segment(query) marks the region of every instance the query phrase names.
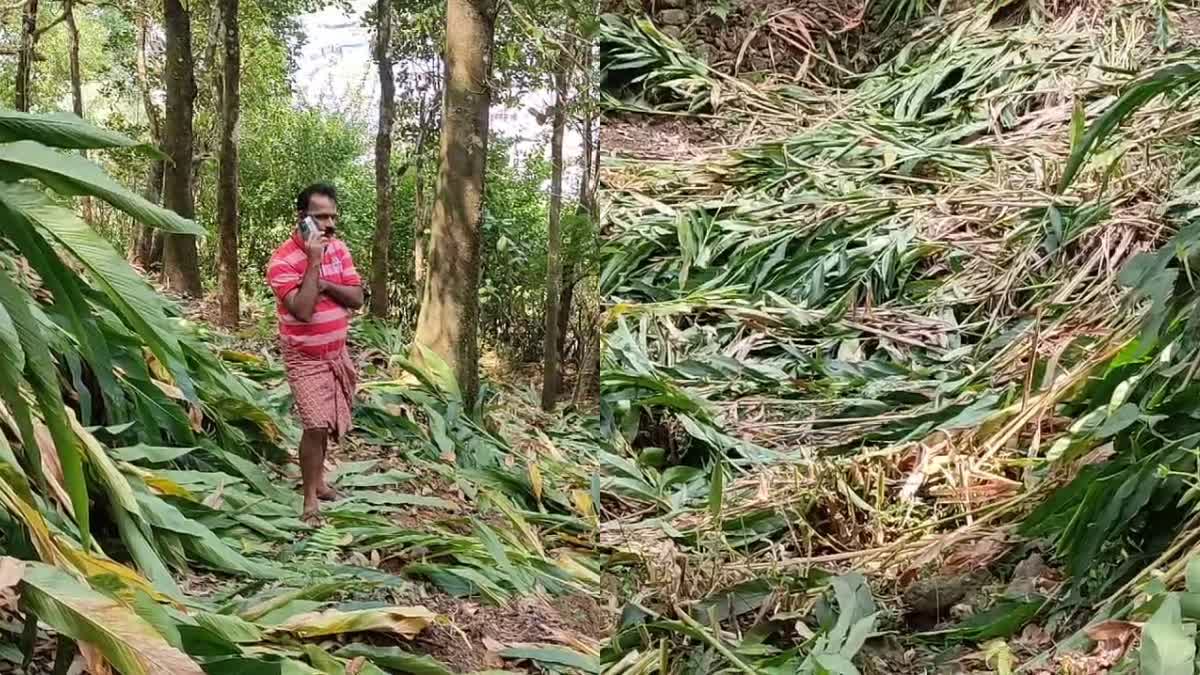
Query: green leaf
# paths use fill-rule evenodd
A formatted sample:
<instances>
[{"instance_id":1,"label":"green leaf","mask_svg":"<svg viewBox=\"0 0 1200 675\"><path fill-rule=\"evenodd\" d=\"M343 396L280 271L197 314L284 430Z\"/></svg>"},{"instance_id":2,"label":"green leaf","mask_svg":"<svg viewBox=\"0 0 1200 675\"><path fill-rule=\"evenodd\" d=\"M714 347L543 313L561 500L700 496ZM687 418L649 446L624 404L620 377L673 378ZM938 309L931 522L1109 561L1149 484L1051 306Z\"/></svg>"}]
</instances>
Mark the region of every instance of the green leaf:
<instances>
[{"instance_id":1,"label":"green leaf","mask_svg":"<svg viewBox=\"0 0 1200 675\"><path fill-rule=\"evenodd\" d=\"M171 646L151 625L123 605L85 586L63 571L38 563L27 563L23 598L37 617L57 631L73 639L94 645L115 668L125 675L203 675L204 671L188 656Z\"/></svg>"},{"instance_id":2,"label":"green leaf","mask_svg":"<svg viewBox=\"0 0 1200 675\"><path fill-rule=\"evenodd\" d=\"M1196 593L1200 593L1200 555L1188 561L1186 569L1186 587L1189 592Z\"/></svg>"},{"instance_id":3,"label":"green leaf","mask_svg":"<svg viewBox=\"0 0 1200 675\"><path fill-rule=\"evenodd\" d=\"M156 464L169 463L198 449L194 447L181 448L177 447L154 446L142 444L111 449L109 453L121 460L131 463L141 461Z\"/></svg>"},{"instance_id":4,"label":"green leaf","mask_svg":"<svg viewBox=\"0 0 1200 675\"><path fill-rule=\"evenodd\" d=\"M205 235L205 229L169 210L153 204L124 187L110 177L96 164L75 154L56 151L31 141L0 144L0 177L8 181L30 178L36 179L63 195L89 195L97 197L131 216L138 222L175 234Z\"/></svg>"},{"instance_id":5,"label":"green leaf","mask_svg":"<svg viewBox=\"0 0 1200 675\"><path fill-rule=\"evenodd\" d=\"M337 651L335 655L342 658L351 659L364 656L377 665L391 670L414 675L453 675L453 671L436 660L428 656L411 654L397 647L379 647L357 643L348 645Z\"/></svg>"},{"instance_id":6,"label":"green leaf","mask_svg":"<svg viewBox=\"0 0 1200 675\"><path fill-rule=\"evenodd\" d=\"M154 146L136 141L124 135L94 126L74 114L62 112L43 114L0 109L0 144L21 141L34 141L52 147L74 149L133 148L144 150L158 159L169 159Z\"/></svg>"},{"instance_id":7,"label":"green leaf","mask_svg":"<svg viewBox=\"0 0 1200 675\"><path fill-rule=\"evenodd\" d=\"M193 397L190 379L183 363L183 352L172 328L168 327L162 299L107 241L72 212L51 202L44 194L28 185L0 184L0 207L43 231L60 244L85 266L98 289L106 295L124 320L130 324L152 349L160 360L167 364L180 387L188 395Z\"/></svg>"},{"instance_id":8,"label":"green leaf","mask_svg":"<svg viewBox=\"0 0 1200 675\"><path fill-rule=\"evenodd\" d=\"M545 646L547 647L520 647L506 649L500 652L500 656L507 659L520 659L565 666L587 673L601 673L599 659L576 651L561 647Z\"/></svg>"},{"instance_id":9,"label":"green leaf","mask_svg":"<svg viewBox=\"0 0 1200 675\"><path fill-rule=\"evenodd\" d=\"M714 465L711 478L708 504L710 513L714 523L718 523L722 509L724 494L724 488L725 470L723 462L717 461Z\"/></svg>"},{"instance_id":10,"label":"green leaf","mask_svg":"<svg viewBox=\"0 0 1200 675\"><path fill-rule=\"evenodd\" d=\"M1134 82L1096 121L1088 130L1078 145L1073 145L1072 150L1058 187L1060 194L1068 188L1094 148L1103 143L1120 124L1142 106L1162 93L1187 86L1200 80L1200 68L1187 64L1177 64L1156 71Z\"/></svg>"},{"instance_id":11,"label":"green leaf","mask_svg":"<svg viewBox=\"0 0 1200 675\"><path fill-rule=\"evenodd\" d=\"M0 301L13 321L26 356L26 376L33 389L40 410L55 444L63 471L65 487L70 497L83 548L89 549L91 542L88 491L78 444L68 422L59 386L58 377L45 337L28 304L27 295L18 288L6 274L0 273Z\"/></svg>"},{"instance_id":12,"label":"green leaf","mask_svg":"<svg viewBox=\"0 0 1200 675\"><path fill-rule=\"evenodd\" d=\"M263 640L263 630L258 626L235 616L203 612L199 612L193 615L198 624L211 630L218 635L232 643L238 644L247 643L256 643Z\"/></svg>"},{"instance_id":13,"label":"green leaf","mask_svg":"<svg viewBox=\"0 0 1200 675\"><path fill-rule=\"evenodd\" d=\"M1159 608L1144 626L1140 651L1140 672L1144 675L1193 675L1195 671L1195 656L1196 652L1194 624L1183 624L1180 602L1176 594L1170 593L1164 599Z\"/></svg>"}]
</instances>

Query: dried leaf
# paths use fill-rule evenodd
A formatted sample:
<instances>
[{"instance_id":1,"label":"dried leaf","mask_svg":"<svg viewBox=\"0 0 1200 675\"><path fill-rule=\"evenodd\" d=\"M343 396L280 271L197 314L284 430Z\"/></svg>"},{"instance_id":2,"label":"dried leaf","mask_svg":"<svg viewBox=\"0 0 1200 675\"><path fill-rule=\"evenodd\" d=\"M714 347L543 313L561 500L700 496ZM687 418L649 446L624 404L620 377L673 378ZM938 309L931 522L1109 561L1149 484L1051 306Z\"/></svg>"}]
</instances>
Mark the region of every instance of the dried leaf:
<instances>
[{"instance_id":1,"label":"dried leaf","mask_svg":"<svg viewBox=\"0 0 1200 675\"><path fill-rule=\"evenodd\" d=\"M407 639L413 638L432 623L437 615L424 607L397 607L344 612L335 610L328 610L297 615L276 628L274 632L288 632L302 638L307 638L361 632L390 632Z\"/></svg>"}]
</instances>

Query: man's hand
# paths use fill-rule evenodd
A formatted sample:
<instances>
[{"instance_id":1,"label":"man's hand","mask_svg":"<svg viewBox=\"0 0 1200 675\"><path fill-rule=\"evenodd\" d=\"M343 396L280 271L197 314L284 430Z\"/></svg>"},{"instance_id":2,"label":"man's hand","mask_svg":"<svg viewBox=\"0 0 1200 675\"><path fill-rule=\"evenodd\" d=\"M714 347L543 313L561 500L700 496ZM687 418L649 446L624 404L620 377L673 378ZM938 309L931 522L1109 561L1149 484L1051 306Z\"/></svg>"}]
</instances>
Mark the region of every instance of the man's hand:
<instances>
[{"instance_id":1,"label":"man's hand","mask_svg":"<svg viewBox=\"0 0 1200 675\"><path fill-rule=\"evenodd\" d=\"M325 249L329 242L329 238L323 234L310 237L305 243L305 247L308 263L320 265L323 261L323 257Z\"/></svg>"},{"instance_id":2,"label":"man's hand","mask_svg":"<svg viewBox=\"0 0 1200 675\"><path fill-rule=\"evenodd\" d=\"M328 243L328 237L322 235L310 237L304 244L308 262L299 287L287 296L285 303L289 312L296 318L303 322L309 322L312 318L319 295L320 273L325 248Z\"/></svg>"},{"instance_id":3,"label":"man's hand","mask_svg":"<svg viewBox=\"0 0 1200 675\"><path fill-rule=\"evenodd\" d=\"M363 304L364 299L362 290L360 286L346 285L337 284L320 279L318 283L319 292L333 299L338 304L348 309L353 310L360 308Z\"/></svg>"}]
</instances>

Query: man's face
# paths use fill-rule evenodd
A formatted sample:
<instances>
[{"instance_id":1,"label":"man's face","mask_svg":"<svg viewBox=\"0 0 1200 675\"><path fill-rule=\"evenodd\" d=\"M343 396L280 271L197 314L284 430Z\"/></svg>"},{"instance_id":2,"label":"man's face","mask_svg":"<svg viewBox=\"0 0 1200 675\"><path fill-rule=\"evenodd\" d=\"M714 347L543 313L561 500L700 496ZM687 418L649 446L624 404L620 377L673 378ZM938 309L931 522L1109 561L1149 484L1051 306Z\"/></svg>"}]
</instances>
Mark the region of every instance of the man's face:
<instances>
[{"instance_id":1,"label":"man's face","mask_svg":"<svg viewBox=\"0 0 1200 675\"><path fill-rule=\"evenodd\" d=\"M334 234L338 218L338 212L336 203L326 195L316 194L310 197L307 212L300 214L302 219L305 215L311 216L323 233L330 236Z\"/></svg>"}]
</instances>

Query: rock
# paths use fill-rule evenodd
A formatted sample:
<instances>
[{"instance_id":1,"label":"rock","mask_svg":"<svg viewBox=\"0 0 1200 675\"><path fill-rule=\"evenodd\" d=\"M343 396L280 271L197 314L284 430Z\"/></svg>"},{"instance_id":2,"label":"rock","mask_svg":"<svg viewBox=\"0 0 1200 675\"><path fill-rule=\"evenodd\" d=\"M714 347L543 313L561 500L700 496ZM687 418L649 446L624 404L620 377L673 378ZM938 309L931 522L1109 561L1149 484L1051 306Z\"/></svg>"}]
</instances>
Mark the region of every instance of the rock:
<instances>
[{"instance_id":1,"label":"rock","mask_svg":"<svg viewBox=\"0 0 1200 675\"><path fill-rule=\"evenodd\" d=\"M658 0L655 5L661 9L682 9L686 7L687 1L685 0Z\"/></svg>"},{"instance_id":2,"label":"rock","mask_svg":"<svg viewBox=\"0 0 1200 675\"><path fill-rule=\"evenodd\" d=\"M682 32L680 28L676 26L667 26L661 29L664 34L676 40L680 39Z\"/></svg>"},{"instance_id":3,"label":"rock","mask_svg":"<svg viewBox=\"0 0 1200 675\"><path fill-rule=\"evenodd\" d=\"M986 577L986 571L979 571L968 575L939 575L916 581L904 591L902 598L908 614L931 617L944 617L948 615L948 610L981 587Z\"/></svg>"},{"instance_id":4,"label":"rock","mask_svg":"<svg viewBox=\"0 0 1200 675\"><path fill-rule=\"evenodd\" d=\"M1044 576L1049 569L1040 554L1034 553L1015 566L1011 580L1006 589L1006 594L1012 596L1026 596L1032 594L1036 589L1037 581Z\"/></svg>"},{"instance_id":5,"label":"rock","mask_svg":"<svg viewBox=\"0 0 1200 675\"><path fill-rule=\"evenodd\" d=\"M680 9L667 9L659 12L659 21L666 26L682 26L687 24L689 20L689 15L687 11Z\"/></svg>"}]
</instances>

